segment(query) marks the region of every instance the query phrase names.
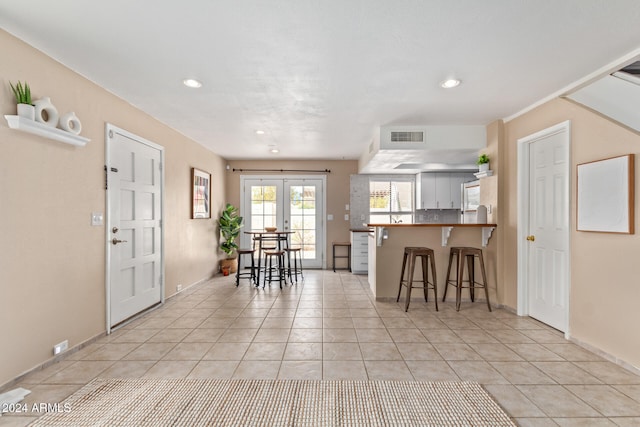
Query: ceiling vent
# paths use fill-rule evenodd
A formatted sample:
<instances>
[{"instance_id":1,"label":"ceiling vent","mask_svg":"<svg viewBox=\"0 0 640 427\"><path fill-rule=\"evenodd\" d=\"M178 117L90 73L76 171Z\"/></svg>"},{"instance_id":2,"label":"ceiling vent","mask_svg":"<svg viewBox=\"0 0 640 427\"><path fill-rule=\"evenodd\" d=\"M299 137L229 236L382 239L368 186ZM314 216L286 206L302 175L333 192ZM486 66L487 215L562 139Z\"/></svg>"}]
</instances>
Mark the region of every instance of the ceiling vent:
<instances>
[{"instance_id":1,"label":"ceiling vent","mask_svg":"<svg viewBox=\"0 0 640 427\"><path fill-rule=\"evenodd\" d=\"M424 131L391 131L390 138L390 142L403 143L424 143Z\"/></svg>"}]
</instances>

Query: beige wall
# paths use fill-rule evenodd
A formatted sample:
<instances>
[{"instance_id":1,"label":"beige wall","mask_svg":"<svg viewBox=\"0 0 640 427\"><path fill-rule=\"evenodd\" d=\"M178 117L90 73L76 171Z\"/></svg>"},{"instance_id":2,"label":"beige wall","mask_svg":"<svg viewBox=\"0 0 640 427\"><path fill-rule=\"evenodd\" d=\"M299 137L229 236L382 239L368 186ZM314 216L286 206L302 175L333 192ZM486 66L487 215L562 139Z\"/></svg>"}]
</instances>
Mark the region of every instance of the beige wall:
<instances>
[{"instance_id":1,"label":"beige wall","mask_svg":"<svg viewBox=\"0 0 640 427\"><path fill-rule=\"evenodd\" d=\"M504 281L509 290L505 303L514 309L516 305L517 255L517 140L566 120L571 120L571 251L570 332L572 338L601 350L623 362L640 368L640 340L634 338L635 325L640 324L640 291L637 275L637 264L640 254L640 235L620 235L601 233L577 232L575 224L576 212L576 164L631 153L636 153L636 163L640 152L640 135L567 100L556 99L539 107L524 115L505 124L505 138L500 171L503 176L501 182L500 230L504 238L505 250L500 261L504 269ZM635 181L636 195L640 184L640 173L636 173ZM640 213L636 202L635 221L638 225Z\"/></svg>"},{"instance_id":2,"label":"beige wall","mask_svg":"<svg viewBox=\"0 0 640 427\"><path fill-rule=\"evenodd\" d=\"M318 161L273 161L227 161L230 169L227 173L227 193L229 202L239 207L241 194L240 183L241 175L320 175L301 172L297 173L293 172L233 172L233 169L265 169L288 170L323 170L328 169L332 172L326 174L327 179L326 198L327 204L326 209L327 215L333 214L335 220L326 222L326 246L327 268L332 268L331 251L331 242L336 241L350 241L350 220L344 220L344 215L351 213L345 210L345 205L350 204L350 175L357 173L357 161L322 160Z\"/></svg>"},{"instance_id":3,"label":"beige wall","mask_svg":"<svg viewBox=\"0 0 640 427\"><path fill-rule=\"evenodd\" d=\"M5 32L0 30L2 82L0 108L3 114L15 114L15 106L8 82L29 81L35 98L48 95L60 112L74 111L83 123L82 135L91 139L87 146L80 148L10 129L2 117L0 128L0 280L0 322L2 326L0 352L0 387L14 378L52 358L52 345L67 339L71 348L105 331L105 227L90 225L90 212L105 212L104 167L105 158L104 129L108 122L165 147L165 190L166 296L173 294L178 283L186 286L212 275L219 259L214 220L191 220L189 206L190 168L194 166L213 173L213 213L218 212L223 203L225 187L222 159Z\"/></svg>"}]
</instances>

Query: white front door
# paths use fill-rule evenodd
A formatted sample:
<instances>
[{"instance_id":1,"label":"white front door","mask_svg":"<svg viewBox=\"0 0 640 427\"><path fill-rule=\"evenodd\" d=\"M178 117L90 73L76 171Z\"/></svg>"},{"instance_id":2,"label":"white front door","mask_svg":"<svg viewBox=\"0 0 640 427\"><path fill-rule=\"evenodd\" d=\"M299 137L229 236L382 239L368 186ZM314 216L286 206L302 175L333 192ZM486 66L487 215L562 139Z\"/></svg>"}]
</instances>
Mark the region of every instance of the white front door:
<instances>
[{"instance_id":1,"label":"white front door","mask_svg":"<svg viewBox=\"0 0 640 427\"><path fill-rule=\"evenodd\" d=\"M108 329L136 314L162 301L163 275L163 247L161 227L163 187L162 170L163 148L113 126L107 124L107 149L106 158L108 219L107 224L107 261L108 269L107 292Z\"/></svg>"},{"instance_id":2,"label":"white front door","mask_svg":"<svg viewBox=\"0 0 640 427\"><path fill-rule=\"evenodd\" d=\"M316 177L271 177L262 179L253 177L241 177L241 186L243 190L243 196L241 206L241 213L245 222L244 231L264 231L264 227L276 227L280 230L293 232L290 237L290 244L292 248L302 248L303 268L324 268L324 195L325 179ZM243 233L241 243L243 247L251 247L251 237Z\"/></svg>"},{"instance_id":3,"label":"white front door","mask_svg":"<svg viewBox=\"0 0 640 427\"><path fill-rule=\"evenodd\" d=\"M569 154L569 131L568 122L565 126L555 127L532 137L526 144L528 159L528 221L524 221L522 247L526 255L525 268L527 310L529 315L563 332L567 332L568 320L570 268L569 245L569 224L570 200L569 173L570 169Z\"/></svg>"}]
</instances>

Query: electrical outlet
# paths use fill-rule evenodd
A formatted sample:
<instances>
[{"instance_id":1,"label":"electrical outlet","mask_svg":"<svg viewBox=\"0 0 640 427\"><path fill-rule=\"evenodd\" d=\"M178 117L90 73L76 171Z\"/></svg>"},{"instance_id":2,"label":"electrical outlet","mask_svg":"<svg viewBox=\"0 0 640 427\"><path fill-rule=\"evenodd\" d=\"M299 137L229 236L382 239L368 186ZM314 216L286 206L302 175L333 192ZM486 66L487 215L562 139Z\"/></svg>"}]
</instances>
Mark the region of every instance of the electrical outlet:
<instances>
[{"instance_id":1,"label":"electrical outlet","mask_svg":"<svg viewBox=\"0 0 640 427\"><path fill-rule=\"evenodd\" d=\"M347 221L349 221L349 214L345 214L344 216L344 220Z\"/></svg>"},{"instance_id":2,"label":"electrical outlet","mask_svg":"<svg viewBox=\"0 0 640 427\"><path fill-rule=\"evenodd\" d=\"M181 291L183 286L182 284L178 284L176 288L177 292L180 292Z\"/></svg>"},{"instance_id":3,"label":"electrical outlet","mask_svg":"<svg viewBox=\"0 0 640 427\"><path fill-rule=\"evenodd\" d=\"M54 344L53 350L53 354L56 355L57 355L67 350L68 348L68 340L66 340L62 342L55 345Z\"/></svg>"}]
</instances>

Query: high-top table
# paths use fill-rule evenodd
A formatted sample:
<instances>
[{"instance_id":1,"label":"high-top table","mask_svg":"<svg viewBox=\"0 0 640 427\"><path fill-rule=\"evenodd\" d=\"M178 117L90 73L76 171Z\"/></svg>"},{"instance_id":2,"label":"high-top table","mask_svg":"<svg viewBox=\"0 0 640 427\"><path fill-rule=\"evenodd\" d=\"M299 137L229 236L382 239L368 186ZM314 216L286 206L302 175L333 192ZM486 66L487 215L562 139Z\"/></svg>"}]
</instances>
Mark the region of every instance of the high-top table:
<instances>
[{"instance_id":1,"label":"high-top table","mask_svg":"<svg viewBox=\"0 0 640 427\"><path fill-rule=\"evenodd\" d=\"M266 242L275 242L278 250L289 249L289 235L296 233L293 231L275 231L244 231L244 234L251 235L253 242L253 248L256 249L256 242L258 242L257 248L258 252L258 256L257 279L256 283L260 284L260 273L262 256L262 252L264 248L263 243Z\"/></svg>"}]
</instances>

